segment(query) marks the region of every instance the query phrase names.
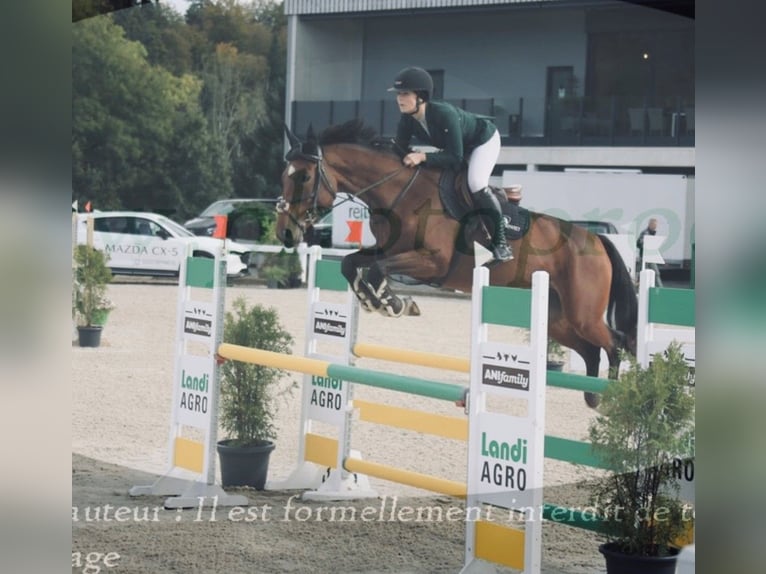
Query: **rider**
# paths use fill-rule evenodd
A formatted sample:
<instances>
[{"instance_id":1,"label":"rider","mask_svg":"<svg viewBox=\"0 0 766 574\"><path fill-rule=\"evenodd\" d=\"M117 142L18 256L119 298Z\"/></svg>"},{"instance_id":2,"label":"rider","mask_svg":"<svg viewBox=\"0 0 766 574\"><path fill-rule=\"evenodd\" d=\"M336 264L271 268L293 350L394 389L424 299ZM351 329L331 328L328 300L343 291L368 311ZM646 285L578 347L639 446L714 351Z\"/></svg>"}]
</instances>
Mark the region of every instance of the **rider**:
<instances>
[{"instance_id":1,"label":"rider","mask_svg":"<svg viewBox=\"0 0 766 574\"><path fill-rule=\"evenodd\" d=\"M513 259L512 251L506 241L504 229L505 225L500 204L489 186L489 179L498 157L500 149L500 135L488 117L470 113L445 102L430 100L433 89L433 80L427 71L418 67L408 67L401 70L395 78L393 86L387 91L397 91L397 103L402 114L397 127L396 144L402 150L408 151L403 160L404 165L412 167L422 164L433 167L459 170L465 157L468 163L467 182L475 205L490 217L491 225L487 226L492 234L492 251L496 263ZM409 151L409 143L413 136L425 144L438 148L436 152Z\"/></svg>"}]
</instances>

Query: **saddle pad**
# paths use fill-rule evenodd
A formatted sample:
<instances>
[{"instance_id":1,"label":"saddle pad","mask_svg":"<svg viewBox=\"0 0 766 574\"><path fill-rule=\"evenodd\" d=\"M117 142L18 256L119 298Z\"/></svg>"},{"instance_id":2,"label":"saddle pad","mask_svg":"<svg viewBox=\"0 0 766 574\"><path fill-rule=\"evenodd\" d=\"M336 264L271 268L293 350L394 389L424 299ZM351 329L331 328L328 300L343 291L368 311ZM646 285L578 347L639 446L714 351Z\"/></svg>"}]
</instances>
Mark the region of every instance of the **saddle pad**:
<instances>
[{"instance_id":1,"label":"saddle pad","mask_svg":"<svg viewBox=\"0 0 766 574\"><path fill-rule=\"evenodd\" d=\"M448 215L454 219L461 221L466 214L474 209L467 186L465 183L466 177L465 169L458 173L451 170L443 170L439 182L440 199ZM494 186L490 188L498 199L504 216L507 239L512 240L521 239L529 229L530 216L528 210L508 201L504 191Z\"/></svg>"}]
</instances>

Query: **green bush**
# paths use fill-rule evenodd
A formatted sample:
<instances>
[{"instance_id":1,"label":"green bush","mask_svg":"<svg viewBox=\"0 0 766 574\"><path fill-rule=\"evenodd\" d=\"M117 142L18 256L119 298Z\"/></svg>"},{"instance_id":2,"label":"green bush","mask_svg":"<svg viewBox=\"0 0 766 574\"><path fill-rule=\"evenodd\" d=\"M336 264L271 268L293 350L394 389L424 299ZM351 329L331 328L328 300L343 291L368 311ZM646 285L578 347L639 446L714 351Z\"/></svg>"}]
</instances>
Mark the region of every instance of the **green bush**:
<instances>
[{"instance_id":1,"label":"green bush","mask_svg":"<svg viewBox=\"0 0 766 574\"><path fill-rule=\"evenodd\" d=\"M594 485L593 501L605 516L609 541L617 543L621 552L634 555L663 556L669 553L675 539L684 532L687 525L682 503L678 498L678 484L671 471L673 459L691 457L694 453L694 393L687 382L688 369L679 345L673 344L662 354L657 353L646 370L632 359L630 369L613 382L602 395L600 414L590 426L590 438L594 452L612 471Z\"/></svg>"},{"instance_id":2,"label":"green bush","mask_svg":"<svg viewBox=\"0 0 766 574\"><path fill-rule=\"evenodd\" d=\"M107 297L107 285L112 279L112 274L107 265L108 256L101 251L84 244L76 245L74 256L75 263L74 278L74 301L78 324L84 326L92 326L96 325L103 312L112 308L112 304Z\"/></svg>"},{"instance_id":3,"label":"green bush","mask_svg":"<svg viewBox=\"0 0 766 574\"><path fill-rule=\"evenodd\" d=\"M287 252L284 248L276 253L270 254L267 258L264 265L259 273L268 281L276 281L280 287L299 287L301 283L302 269L300 257L295 250Z\"/></svg>"},{"instance_id":4,"label":"green bush","mask_svg":"<svg viewBox=\"0 0 766 574\"><path fill-rule=\"evenodd\" d=\"M554 362L564 362L566 359L566 352L562 345L558 342L553 339L549 338L547 344L547 360Z\"/></svg>"},{"instance_id":5,"label":"green bush","mask_svg":"<svg viewBox=\"0 0 766 574\"><path fill-rule=\"evenodd\" d=\"M264 366L230 360L224 362L220 369L220 424L235 446L257 445L275 439L274 421L276 390L277 384L286 371ZM281 353L291 353L292 336L282 328L276 309L266 308L261 305L248 306L244 297L238 297L233 303L233 311L225 314L223 338L225 342L233 344Z\"/></svg>"}]
</instances>

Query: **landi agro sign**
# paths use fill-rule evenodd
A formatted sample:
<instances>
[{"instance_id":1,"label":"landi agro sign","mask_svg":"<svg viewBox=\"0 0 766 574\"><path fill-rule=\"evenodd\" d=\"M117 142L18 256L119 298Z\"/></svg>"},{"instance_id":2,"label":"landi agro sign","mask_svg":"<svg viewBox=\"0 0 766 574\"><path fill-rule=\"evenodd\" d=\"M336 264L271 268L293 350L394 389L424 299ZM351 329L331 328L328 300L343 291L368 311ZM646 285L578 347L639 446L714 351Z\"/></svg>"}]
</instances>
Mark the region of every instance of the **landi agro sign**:
<instances>
[{"instance_id":1,"label":"landi agro sign","mask_svg":"<svg viewBox=\"0 0 766 574\"><path fill-rule=\"evenodd\" d=\"M342 423L347 413L348 394L350 385L345 381L338 378L314 375L305 375L306 392L303 393L304 411L310 419L324 422L329 424L338 425ZM330 357L320 357L325 360Z\"/></svg>"},{"instance_id":2,"label":"landi agro sign","mask_svg":"<svg viewBox=\"0 0 766 574\"><path fill-rule=\"evenodd\" d=\"M506 508L512 508L532 504L531 493L533 489L533 465L534 431L530 421L495 413L483 413L479 426L478 441L479 453L476 471L478 478L478 494L493 495L493 502Z\"/></svg>"},{"instance_id":3,"label":"landi agro sign","mask_svg":"<svg viewBox=\"0 0 766 574\"><path fill-rule=\"evenodd\" d=\"M348 194L338 192L333 204L332 244L334 247L349 248L369 247L375 245L375 239L369 226L370 214L369 209L364 203Z\"/></svg>"},{"instance_id":4,"label":"landi agro sign","mask_svg":"<svg viewBox=\"0 0 766 574\"><path fill-rule=\"evenodd\" d=\"M181 358L175 384L178 386L177 399L175 406L178 423L204 429L208 428L210 410L212 406L212 395L213 365L210 358L186 355Z\"/></svg>"}]
</instances>

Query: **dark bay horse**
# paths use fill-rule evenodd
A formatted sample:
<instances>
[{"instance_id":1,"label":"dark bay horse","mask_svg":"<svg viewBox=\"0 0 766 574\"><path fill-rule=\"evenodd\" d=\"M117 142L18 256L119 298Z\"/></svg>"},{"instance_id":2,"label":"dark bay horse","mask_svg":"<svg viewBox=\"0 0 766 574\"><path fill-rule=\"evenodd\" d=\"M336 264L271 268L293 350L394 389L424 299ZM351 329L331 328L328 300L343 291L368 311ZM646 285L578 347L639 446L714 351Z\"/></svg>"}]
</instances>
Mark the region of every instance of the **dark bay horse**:
<instances>
[{"instance_id":1,"label":"dark bay horse","mask_svg":"<svg viewBox=\"0 0 766 574\"><path fill-rule=\"evenodd\" d=\"M292 147L286 157L288 164L282 176L283 195L278 205L277 237L289 248L302 240L305 229L315 221L320 210L331 208L337 192L344 191L364 202L370 208L370 224L377 245L351 253L343 259L342 270L364 309L394 316L420 313L414 301L395 295L386 278L393 274L405 275L430 285L471 292L474 262L473 241L486 245L486 228L456 220L445 212L438 189L441 171L421 166L415 168L403 167L399 154L387 143L375 139L374 132L357 120L326 129L316 139L310 129L305 142L286 130ZM530 288L532 272L545 269L550 277L549 310L549 336L577 352L585 361L587 376L599 376L600 349L606 350L612 378L617 375L620 347L635 355L637 312L637 301L633 283L619 253L609 240L563 220L530 211L528 231L511 243L516 258L489 268L491 285ZM598 405L598 395L585 394L589 406Z\"/></svg>"}]
</instances>

